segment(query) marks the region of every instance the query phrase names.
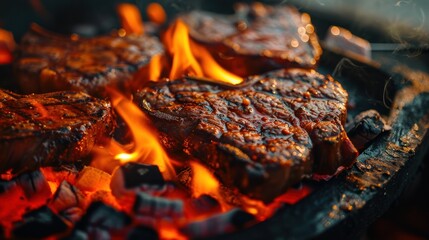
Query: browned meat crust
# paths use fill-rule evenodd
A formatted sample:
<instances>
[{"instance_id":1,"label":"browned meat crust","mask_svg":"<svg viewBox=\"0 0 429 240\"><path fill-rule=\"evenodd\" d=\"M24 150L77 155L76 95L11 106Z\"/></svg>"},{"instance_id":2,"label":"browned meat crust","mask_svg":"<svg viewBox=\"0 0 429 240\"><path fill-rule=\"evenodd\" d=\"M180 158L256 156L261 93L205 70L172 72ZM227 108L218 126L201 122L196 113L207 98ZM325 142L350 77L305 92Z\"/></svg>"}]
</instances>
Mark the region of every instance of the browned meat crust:
<instances>
[{"instance_id":1,"label":"browned meat crust","mask_svg":"<svg viewBox=\"0 0 429 240\"><path fill-rule=\"evenodd\" d=\"M304 177L313 173L322 174L334 174L340 166L348 167L356 160L357 152L346 135L343 127L346 117L347 92L332 77L321 75L313 70L292 69L275 71L261 76L251 77L260 79L254 85L240 89L229 89L219 86L187 79L168 82L154 83L138 92L135 99L143 110L149 114L157 128L162 132L164 145L173 153L183 152L200 160L214 170L226 185L237 187L242 192L256 198L269 201L280 194L288 187L298 182Z\"/></svg>"},{"instance_id":2,"label":"browned meat crust","mask_svg":"<svg viewBox=\"0 0 429 240\"><path fill-rule=\"evenodd\" d=\"M258 3L250 6L244 5L232 16L225 16L199 11L193 11L180 17L189 26L191 37L208 48L222 66L230 71L242 76L248 76L254 74L260 74L270 70L291 67L315 68L322 51L308 15L299 13L295 8L287 6L269 6Z\"/></svg>"},{"instance_id":3,"label":"browned meat crust","mask_svg":"<svg viewBox=\"0 0 429 240\"><path fill-rule=\"evenodd\" d=\"M36 27L33 27L23 38L20 47L19 56L15 62L15 68L21 89L26 93L39 93L63 90L77 90L86 92L94 96L105 96L105 86L113 86L122 88L131 80L134 73L143 66L147 65L153 56L163 53L163 46L156 37L128 35L121 37L115 35L84 39L74 39L43 32L44 31Z\"/></svg>"},{"instance_id":4,"label":"browned meat crust","mask_svg":"<svg viewBox=\"0 0 429 240\"><path fill-rule=\"evenodd\" d=\"M114 126L110 103L92 97L84 93L78 92L57 92L45 94L19 95L0 89L0 172L11 170L16 173L34 169L41 166L52 165L58 165L64 162L74 162L88 154L96 142L111 133Z\"/></svg>"}]
</instances>

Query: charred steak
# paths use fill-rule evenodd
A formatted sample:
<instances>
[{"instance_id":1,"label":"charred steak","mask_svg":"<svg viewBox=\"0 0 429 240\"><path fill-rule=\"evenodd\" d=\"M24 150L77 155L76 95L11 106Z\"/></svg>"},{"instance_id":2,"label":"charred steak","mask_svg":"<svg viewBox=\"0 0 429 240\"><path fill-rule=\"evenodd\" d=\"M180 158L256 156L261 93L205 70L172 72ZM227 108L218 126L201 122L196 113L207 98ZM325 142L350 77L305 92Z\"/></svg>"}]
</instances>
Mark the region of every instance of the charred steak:
<instances>
[{"instance_id":1,"label":"charred steak","mask_svg":"<svg viewBox=\"0 0 429 240\"><path fill-rule=\"evenodd\" d=\"M84 93L78 92L57 92L45 94L19 95L0 89L0 174L11 169L15 174L42 166L51 165L58 165L64 162L73 162L88 154L96 142L104 136L109 136L114 126L110 103L92 97Z\"/></svg>"},{"instance_id":2,"label":"charred steak","mask_svg":"<svg viewBox=\"0 0 429 240\"><path fill-rule=\"evenodd\" d=\"M15 68L21 89L26 93L39 93L66 90L77 90L86 92L94 96L105 96L104 92L105 86L112 86L123 88L131 80L134 73L143 66L147 65L153 56L163 53L163 47L157 38L143 35L127 35L123 37L112 35L86 39L68 38L48 33L36 26L32 26L29 32L23 37L18 58L15 62Z\"/></svg>"},{"instance_id":3,"label":"charred steak","mask_svg":"<svg viewBox=\"0 0 429 240\"><path fill-rule=\"evenodd\" d=\"M230 71L242 76L265 73L270 70L292 67L314 68L322 52L309 16L298 12L295 8L287 6L270 6L256 3L251 5L241 5L234 16L225 16L199 11L193 11L180 17L188 25L191 38L205 46L222 66Z\"/></svg>"},{"instance_id":4,"label":"charred steak","mask_svg":"<svg viewBox=\"0 0 429 240\"><path fill-rule=\"evenodd\" d=\"M313 174L334 174L338 168L351 166L357 156L357 151L351 143L343 128L346 117L347 92L332 77L322 75L313 70L291 69L289 70L278 70L264 75L252 77L248 81L257 81L253 85L240 89L228 89L224 87L187 79L182 79L174 81L153 83L136 93L136 100L142 109L152 118L155 125L162 133L162 143L173 153L185 153L200 160L214 170L226 185L237 187L242 192L254 198L270 201L281 193L288 187L298 182L304 177Z\"/></svg>"}]
</instances>

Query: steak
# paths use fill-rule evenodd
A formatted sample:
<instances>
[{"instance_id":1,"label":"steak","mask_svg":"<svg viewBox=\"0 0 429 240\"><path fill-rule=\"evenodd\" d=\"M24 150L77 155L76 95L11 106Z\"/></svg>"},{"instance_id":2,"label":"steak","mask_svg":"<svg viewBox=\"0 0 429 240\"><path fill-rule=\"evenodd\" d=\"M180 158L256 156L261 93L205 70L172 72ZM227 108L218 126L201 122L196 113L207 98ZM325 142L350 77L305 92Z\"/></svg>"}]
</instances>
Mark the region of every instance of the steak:
<instances>
[{"instance_id":1,"label":"steak","mask_svg":"<svg viewBox=\"0 0 429 240\"><path fill-rule=\"evenodd\" d=\"M82 92L56 92L44 94L20 95L6 91L0 89L0 173L10 170L15 173L33 170L40 166L59 165L64 162L75 162L88 154L96 142L104 136L108 136L112 131L114 126L110 103L92 97Z\"/></svg>"},{"instance_id":2,"label":"steak","mask_svg":"<svg viewBox=\"0 0 429 240\"><path fill-rule=\"evenodd\" d=\"M15 62L15 68L21 89L26 93L40 93L65 90L72 90L83 91L97 97L105 97L105 86L112 86L119 88L126 88L135 73L142 67L147 65L153 56L163 53L163 47L157 38L144 35L127 35L122 37L113 35L84 39L60 36L48 33L33 24L29 32L23 37L19 52L19 56Z\"/></svg>"},{"instance_id":3,"label":"steak","mask_svg":"<svg viewBox=\"0 0 429 240\"><path fill-rule=\"evenodd\" d=\"M179 80L168 82L153 82L136 93L135 99L139 105L150 117L155 125L162 134L162 142L170 153L178 155L182 153L198 159L213 170L225 185L235 187L241 192L255 198L268 202L304 178L316 174L322 175L335 173L340 168L352 166L358 153L344 131L346 116L347 92L332 77L322 75L313 70L293 69L272 71L260 76L249 77L246 81L255 83L243 88L231 88L184 78Z\"/></svg>"},{"instance_id":4,"label":"steak","mask_svg":"<svg viewBox=\"0 0 429 240\"><path fill-rule=\"evenodd\" d=\"M314 68L320 57L322 50L308 14L301 14L295 8L288 6L271 6L255 3L249 6L242 4L235 15L227 16L199 11L193 11L179 17L188 25L190 36L209 50L218 62L225 68L232 72L241 76L246 76L264 73L270 70L293 67Z\"/></svg>"}]
</instances>

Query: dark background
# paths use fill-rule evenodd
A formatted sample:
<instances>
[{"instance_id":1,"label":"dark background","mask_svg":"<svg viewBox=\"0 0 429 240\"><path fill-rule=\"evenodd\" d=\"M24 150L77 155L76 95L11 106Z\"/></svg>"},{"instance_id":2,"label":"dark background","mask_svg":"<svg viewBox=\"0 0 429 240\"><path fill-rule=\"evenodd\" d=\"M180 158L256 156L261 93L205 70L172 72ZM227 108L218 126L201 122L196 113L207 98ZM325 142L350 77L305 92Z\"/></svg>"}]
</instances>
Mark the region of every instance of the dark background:
<instances>
[{"instance_id":1,"label":"dark background","mask_svg":"<svg viewBox=\"0 0 429 240\"><path fill-rule=\"evenodd\" d=\"M296 0L265 0L261 2L272 4L292 4L304 10L329 16L333 19L346 19L349 26L356 34L366 38L372 38L372 34L368 34L368 27L375 28L384 35L388 35L389 39L376 38L369 40L385 42L389 41L418 40L422 44L428 44L427 39L422 39L422 35L427 37L429 30L429 16L425 16L429 11L429 1L424 0ZM68 33L80 30L84 33L90 35L105 33L120 26L115 14L115 7L118 2L127 2L116 0L32 0L0 0L0 27L13 32L18 40L26 30L31 22L36 22L46 27L56 31ZM173 17L175 13L195 9L203 9L226 13L232 12L233 0L158 0L166 9L169 16ZM144 0L135 0L130 2L134 3L143 11L150 1ZM246 0L240 2L252 2Z\"/></svg>"}]
</instances>

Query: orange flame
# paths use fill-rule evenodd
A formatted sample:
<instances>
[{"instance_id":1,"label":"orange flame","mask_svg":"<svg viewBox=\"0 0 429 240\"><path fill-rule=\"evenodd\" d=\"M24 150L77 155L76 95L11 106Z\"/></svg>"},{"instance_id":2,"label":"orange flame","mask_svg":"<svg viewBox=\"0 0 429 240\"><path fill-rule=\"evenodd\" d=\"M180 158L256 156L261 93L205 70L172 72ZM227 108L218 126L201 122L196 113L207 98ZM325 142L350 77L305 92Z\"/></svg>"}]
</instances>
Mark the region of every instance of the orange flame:
<instances>
[{"instance_id":1,"label":"orange flame","mask_svg":"<svg viewBox=\"0 0 429 240\"><path fill-rule=\"evenodd\" d=\"M163 56L161 55L156 55L154 56L153 56L149 64L149 79L151 80L155 80L160 79L162 71L163 63Z\"/></svg>"},{"instance_id":2,"label":"orange flame","mask_svg":"<svg viewBox=\"0 0 429 240\"><path fill-rule=\"evenodd\" d=\"M94 158L96 168L101 164L106 163L106 152L110 152L114 155L114 159L118 161L117 165L123 164L127 162L134 161L149 164L157 165L163 175L164 179L169 180L173 179L175 175L174 169L167 154L162 147L158 139L158 135L150 126L150 121L138 107L130 100L118 92L112 89L109 89L112 104L117 113L119 114L129 127L134 141L134 142L131 154L128 150L129 148L120 144L113 140L103 150L99 150L94 153L101 159L97 160L97 156Z\"/></svg>"},{"instance_id":3,"label":"orange flame","mask_svg":"<svg viewBox=\"0 0 429 240\"><path fill-rule=\"evenodd\" d=\"M0 30L0 64L7 64L11 63L13 59L13 55L12 52L15 47L15 42L12 33L8 31L1 29Z\"/></svg>"},{"instance_id":4,"label":"orange flame","mask_svg":"<svg viewBox=\"0 0 429 240\"><path fill-rule=\"evenodd\" d=\"M122 3L117 6L117 11L121 21L121 25L124 30L128 33L139 34L139 35L144 33L144 27L140 11L134 4L126 3Z\"/></svg>"},{"instance_id":5,"label":"orange flame","mask_svg":"<svg viewBox=\"0 0 429 240\"><path fill-rule=\"evenodd\" d=\"M124 163L131 161L137 161L145 163L158 165L161 172L166 180L172 179L174 176L174 170L171 164L168 156L160 144L157 136L159 135L154 131L153 131L149 125L150 121L138 107L131 101L118 93L119 92L112 91L112 99L113 107L129 126L135 142L135 148L133 153L120 153L114 157Z\"/></svg>"},{"instance_id":6,"label":"orange flame","mask_svg":"<svg viewBox=\"0 0 429 240\"><path fill-rule=\"evenodd\" d=\"M164 44L168 53L172 56L172 64L169 76L170 79L177 79L186 75L198 77L208 77L223 82L234 84L238 84L242 82L242 78L231 73L221 67L213 58L207 50L190 39L188 29L185 23L181 20L177 20L166 32L163 38Z\"/></svg>"},{"instance_id":7,"label":"orange flame","mask_svg":"<svg viewBox=\"0 0 429 240\"><path fill-rule=\"evenodd\" d=\"M210 195L211 196L218 200L221 206L223 211L226 211L229 207L225 202L220 192L220 185L218 181L212 173L206 168L200 164L192 161L190 165L192 169L192 185L193 197L198 197L204 194Z\"/></svg>"},{"instance_id":8,"label":"orange flame","mask_svg":"<svg viewBox=\"0 0 429 240\"><path fill-rule=\"evenodd\" d=\"M162 6L158 3L151 3L147 6L146 11L147 15L151 22L158 24L162 25L161 24L165 23L166 19L166 14Z\"/></svg>"},{"instance_id":9,"label":"orange flame","mask_svg":"<svg viewBox=\"0 0 429 240\"><path fill-rule=\"evenodd\" d=\"M242 208L247 212L254 215L258 220L263 221L268 218L272 216L283 204L295 204L302 199L309 195L313 191L308 185L303 185L300 189L291 188L281 195L275 198L273 202L269 203L268 205L259 200L251 199L245 196L241 196L242 204Z\"/></svg>"}]
</instances>

